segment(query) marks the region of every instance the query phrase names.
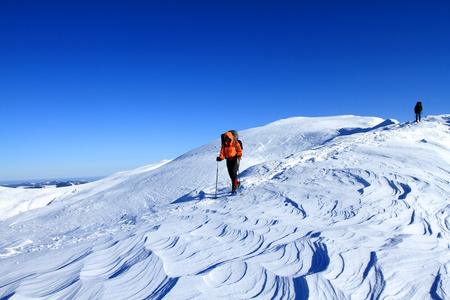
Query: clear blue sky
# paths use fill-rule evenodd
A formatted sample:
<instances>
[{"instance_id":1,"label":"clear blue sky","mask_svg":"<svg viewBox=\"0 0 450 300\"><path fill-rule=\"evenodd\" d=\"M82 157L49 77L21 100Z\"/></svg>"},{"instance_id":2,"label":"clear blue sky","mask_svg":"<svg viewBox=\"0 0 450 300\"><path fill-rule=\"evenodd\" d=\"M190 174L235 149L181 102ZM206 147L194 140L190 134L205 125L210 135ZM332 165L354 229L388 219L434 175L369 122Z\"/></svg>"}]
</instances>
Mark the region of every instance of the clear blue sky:
<instances>
[{"instance_id":1,"label":"clear blue sky","mask_svg":"<svg viewBox=\"0 0 450 300\"><path fill-rule=\"evenodd\" d=\"M173 158L215 139L229 129L242 130L264 125L275 120L296 116L316 117L348 114L396 119L403 122L414 119L413 108L417 101L423 101L425 115L450 113L450 1L312 1L112 1L32 1L0 1L0 99L1 103L0 134L0 181L43 178L79 177L106 175Z\"/></svg>"}]
</instances>

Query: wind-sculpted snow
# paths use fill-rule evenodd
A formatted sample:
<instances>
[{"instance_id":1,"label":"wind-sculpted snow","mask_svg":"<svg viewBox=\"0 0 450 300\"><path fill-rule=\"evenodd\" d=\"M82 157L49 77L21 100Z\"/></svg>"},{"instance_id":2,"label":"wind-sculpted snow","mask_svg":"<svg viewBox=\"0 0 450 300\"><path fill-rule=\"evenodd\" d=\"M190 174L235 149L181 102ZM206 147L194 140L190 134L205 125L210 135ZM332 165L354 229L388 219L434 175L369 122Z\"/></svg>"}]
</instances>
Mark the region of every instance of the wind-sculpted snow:
<instances>
[{"instance_id":1,"label":"wind-sculpted snow","mask_svg":"<svg viewBox=\"0 0 450 300\"><path fill-rule=\"evenodd\" d=\"M450 291L450 189L450 116L429 117L419 124L397 122L390 120L346 116L329 118L295 118L240 132L244 145L244 156L241 166L241 178L246 187L242 195L232 197L224 164L214 161L220 146L217 140L169 162L115 175L77 190L72 187L53 193L43 191L39 196L43 204L38 206L26 190L14 191L16 199L4 198L13 192L2 192L0 196L11 204L0 222L0 299L323 299L447 299ZM35 203L22 212L12 209L14 203L28 203ZM216 170L219 165L218 193L215 189Z\"/></svg>"}]
</instances>

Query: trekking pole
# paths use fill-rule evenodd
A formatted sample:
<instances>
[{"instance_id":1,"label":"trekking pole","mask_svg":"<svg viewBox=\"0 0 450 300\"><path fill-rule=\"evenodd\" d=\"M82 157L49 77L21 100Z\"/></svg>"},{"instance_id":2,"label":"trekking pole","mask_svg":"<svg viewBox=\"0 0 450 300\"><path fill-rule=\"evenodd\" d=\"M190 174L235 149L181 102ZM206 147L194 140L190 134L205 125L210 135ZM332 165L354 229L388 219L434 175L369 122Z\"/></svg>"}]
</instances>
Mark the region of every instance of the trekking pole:
<instances>
[{"instance_id":1,"label":"trekking pole","mask_svg":"<svg viewBox=\"0 0 450 300\"><path fill-rule=\"evenodd\" d=\"M238 171L237 169L238 173L238 183L239 189L241 187L240 172L239 170L240 166L240 159L238 162Z\"/></svg>"},{"instance_id":2,"label":"trekking pole","mask_svg":"<svg viewBox=\"0 0 450 300\"><path fill-rule=\"evenodd\" d=\"M216 185L215 198L213 199L217 199L217 195L218 183L218 171L219 163L217 160L217 164L216 179Z\"/></svg>"}]
</instances>

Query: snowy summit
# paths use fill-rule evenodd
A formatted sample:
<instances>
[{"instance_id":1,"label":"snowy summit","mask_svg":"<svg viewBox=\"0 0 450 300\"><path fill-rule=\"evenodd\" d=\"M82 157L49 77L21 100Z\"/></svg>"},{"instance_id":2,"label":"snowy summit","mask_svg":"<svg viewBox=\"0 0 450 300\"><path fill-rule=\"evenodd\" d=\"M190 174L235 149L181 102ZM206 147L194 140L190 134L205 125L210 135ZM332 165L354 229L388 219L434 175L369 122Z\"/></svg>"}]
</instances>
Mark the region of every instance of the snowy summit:
<instances>
[{"instance_id":1,"label":"snowy summit","mask_svg":"<svg viewBox=\"0 0 450 300\"><path fill-rule=\"evenodd\" d=\"M403 123L371 117L344 116L315 118L290 118L238 133L244 145L239 177L246 188L242 195L230 196L231 186L224 162L217 163L215 159L221 149L219 139L191 151L175 159L117 174L88 184L57 189L22 189L0 188L0 299L332 299L448 299L450 295L450 115L428 116L420 123ZM217 167L218 171L218 192L215 200Z\"/></svg>"}]
</instances>

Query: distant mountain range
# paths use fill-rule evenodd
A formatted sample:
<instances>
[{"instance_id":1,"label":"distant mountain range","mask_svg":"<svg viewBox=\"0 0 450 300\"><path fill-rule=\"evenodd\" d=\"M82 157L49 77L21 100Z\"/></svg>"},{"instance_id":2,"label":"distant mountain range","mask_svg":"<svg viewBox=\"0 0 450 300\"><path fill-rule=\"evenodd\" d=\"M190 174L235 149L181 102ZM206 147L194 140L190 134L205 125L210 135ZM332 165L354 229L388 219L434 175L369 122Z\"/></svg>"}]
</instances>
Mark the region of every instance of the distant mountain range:
<instances>
[{"instance_id":1,"label":"distant mountain range","mask_svg":"<svg viewBox=\"0 0 450 300\"><path fill-rule=\"evenodd\" d=\"M88 183L96 180L98 179L91 179L87 180L83 179L81 180L56 180L37 182L25 182L19 183L1 184L2 187L16 188L20 187L32 189L33 188L44 188L47 186L65 187L66 186L79 185Z\"/></svg>"}]
</instances>

